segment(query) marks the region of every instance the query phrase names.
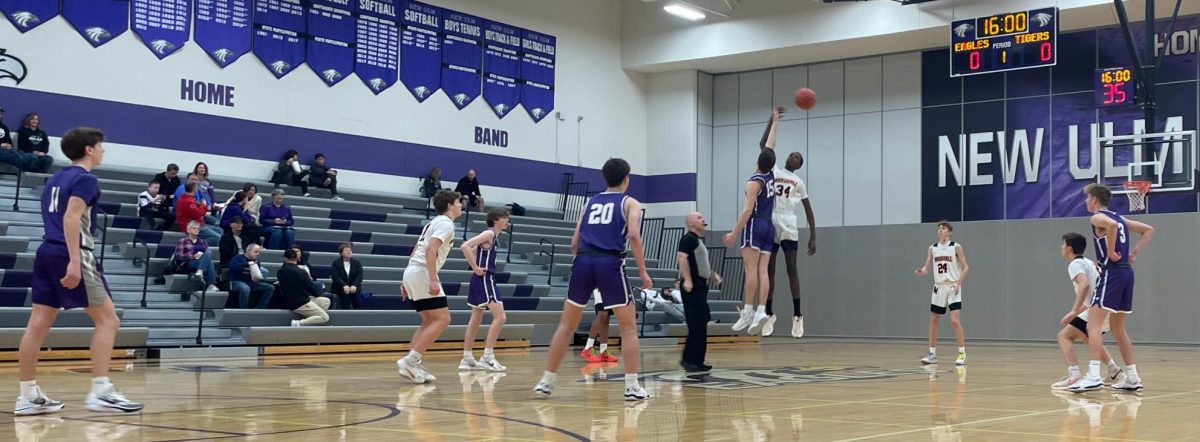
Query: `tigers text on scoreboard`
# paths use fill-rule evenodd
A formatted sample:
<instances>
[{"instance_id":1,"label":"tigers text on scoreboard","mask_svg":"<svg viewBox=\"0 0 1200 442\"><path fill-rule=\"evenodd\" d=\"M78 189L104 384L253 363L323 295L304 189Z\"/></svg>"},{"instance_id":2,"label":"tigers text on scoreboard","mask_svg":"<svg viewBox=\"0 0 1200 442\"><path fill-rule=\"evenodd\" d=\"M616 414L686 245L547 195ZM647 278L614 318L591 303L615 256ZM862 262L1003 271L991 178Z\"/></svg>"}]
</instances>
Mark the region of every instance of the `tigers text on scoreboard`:
<instances>
[{"instance_id":1,"label":"tigers text on scoreboard","mask_svg":"<svg viewBox=\"0 0 1200 442\"><path fill-rule=\"evenodd\" d=\"M955 77L1055 65L1057 60L1058 8L1050 7L954 21L951 25L951 46L950 50L951 76Z\"/></svg>"}]
</instances>

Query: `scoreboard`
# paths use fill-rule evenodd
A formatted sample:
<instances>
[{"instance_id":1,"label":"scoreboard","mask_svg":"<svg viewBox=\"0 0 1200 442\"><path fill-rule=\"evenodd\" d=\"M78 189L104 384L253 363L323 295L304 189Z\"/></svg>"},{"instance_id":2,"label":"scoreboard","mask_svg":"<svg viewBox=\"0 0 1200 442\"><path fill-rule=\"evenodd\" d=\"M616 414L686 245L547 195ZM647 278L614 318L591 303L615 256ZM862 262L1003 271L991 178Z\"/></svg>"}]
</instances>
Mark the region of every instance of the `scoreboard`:
<instances>
[{"instance_id":1,"label":"scoreboard","mask_svg":"<svg viewBox=\"0 0 1200 442\"><path fill-rule=\"evenodd\" d=\"M1096 84L1095 99L1097 107L1109 107L1136 103L1137 81L1131 69L1120 67L1096 70Z\"/></svg>"},{"instance_id":2,"label":"scoreboard","mask_svg":"<svg viewBox=\"0 0 1200 442\"><path fill-rule=\"evenodd\" d=\"M1055 65L1057 60L1058 8L1051 7L954 21L951 25L951 45L950 68L951 76L955 77Z\"/></svg>"}]
</instances>

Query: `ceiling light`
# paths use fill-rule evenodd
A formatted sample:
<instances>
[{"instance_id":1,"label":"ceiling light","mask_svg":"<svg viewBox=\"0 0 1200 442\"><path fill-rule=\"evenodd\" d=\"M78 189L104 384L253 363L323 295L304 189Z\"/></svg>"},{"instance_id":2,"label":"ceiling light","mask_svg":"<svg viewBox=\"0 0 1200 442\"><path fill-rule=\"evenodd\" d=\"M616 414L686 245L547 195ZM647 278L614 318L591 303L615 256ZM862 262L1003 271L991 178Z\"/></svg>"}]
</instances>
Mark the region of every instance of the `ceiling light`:
<instances>
[{"instance_id":1,"label":"ceiling light","mask_svg":"<svg viewBox=\"0 0 1200 442\"><path fill-rule=\"evenodd\" d=\"M680 4L671 4L663 7L663 10L673 15L692 21L696 21L704 19L706 16L703 12L694 8Z\"/></svg>"}]
</instances>

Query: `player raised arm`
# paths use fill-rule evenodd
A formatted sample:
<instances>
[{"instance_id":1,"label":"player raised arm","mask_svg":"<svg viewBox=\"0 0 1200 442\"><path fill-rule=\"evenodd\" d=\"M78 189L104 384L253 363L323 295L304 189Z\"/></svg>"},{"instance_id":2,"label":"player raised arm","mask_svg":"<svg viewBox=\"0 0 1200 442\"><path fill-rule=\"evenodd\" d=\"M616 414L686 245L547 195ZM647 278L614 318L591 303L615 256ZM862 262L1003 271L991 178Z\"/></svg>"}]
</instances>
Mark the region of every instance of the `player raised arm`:
<instances>
[{"instance_id":1,"label":"player raised arm","mask_svg":"<svg viewBox=\"0 0 1200 442\"><path fill-rule=\"evenodd\" d=\"M925 261L923 265L915 270L914 274L918 276L922 276L926 274L930 265L932 261L932 248L927 248L927 256Z\"/></svg>"},{"instance_id":2,"label":"player raised arm","mask_svg":"<svg viewBox=\"0 0 1200 442\"><path fill-rule=\"evenodd\" d=\"M464 243L460 248L463 255L475 275L482 276L486 275L486 269L477 265L477 249L482 244L490 242L495 234L491 229L487 229Z\"/></svg>"},{"instance_id":3,"label":"player raised arm","mask_svg":"<svg viewBox=\"0 0 1200 442\"><path fill-rule=\"evenodd\" d=\"M69 261L65 275L59 282L67 289L75 289L81 281L81 253L80 249L81 233L81 221L88 204L81 197L73 196L68 201L66 210L63 216L63 233L69 256Z\"/></svg>"},{"instance_id":4,"label":"player raised arm","mask_svg":"<svg viewBox=\"0 0 1200 442\"><path fill-rule=\"evenodd\" d=\"M1154 236L1155 232L1155 228L1147 224L1126 218L1126 224L1129 230L1139 234L1139 238L1137 242L1130 251L1129 262L1134 263L1135 259Z\"/></svg>"},{"instance_id":5,"label":"player raised arm","mask_svg":"<svg viewBox=\"0 0 1200 442\"><path fill-rule=\"evenodd\" d=\"M757 180L749 180L745 187L745 193L746 195L744 207L739 215L735 224L732 230L724 236L724 242L727 247L733 247L734 241L734 235L740 233L746 225L753 211L754 206L757 200L757 196L761 188L761 183Z\"/></svg>"},{"instance_id":6,"label":"player raised arm","mask_svg":"<svg viewBox=\"0 0 1200 442\"><path fill-rule=\"evenodd\" d=\"M785 107L780 106L773 110L767 126L760 141L760 149L774 149L776 144L777 130L777 123L778 121L786 111Z\"/></svg>"},{"instance_id":7,"label":"player raised arm","mask_svg":"<svg viewBox=\"0 0 1200 442\"><path fill-rule=\"evenodd\" d=\"M960 269L960 273L957 281L955 281L952 285L955 291L960 290L961 286L969 272L969 266L966 259L963 245L960 243L956 243L956 251L958 262L961 264Z\"/></svg>"},{"instance_id":8,"label":"player raised arm","mask_svg":"<svg viewBox=\"0 0 1200 442\"><path fill-rule=\"evenodd\" d=\"M1117 239L1119 223L1114 219L1101 213L1096 213L1089 219L1093 227L1101 228L1105 230L1107 248L1106 255L1111 263L1119 261L1123 258L1116 250Z\"/></svg>"},{"instance_id":9,"label":"player raised arm","mask_svg":"<svg viewBox=\"0 0 1200 442\"><path fill-rule=\"evenodd\" d=\"M641 205L636 199L629 197L625 199L624 208L626 217L627 239L631 250L632 250L642 283L641 289L645 290L653 287L653 282L647 271L644 253L644 248L640 232L641 212ZM574 238L578 239L578 227ZM577 240L573 240L574 245ZM623 259L621 265L624 266Z\"/></svg>"}]
</instances>

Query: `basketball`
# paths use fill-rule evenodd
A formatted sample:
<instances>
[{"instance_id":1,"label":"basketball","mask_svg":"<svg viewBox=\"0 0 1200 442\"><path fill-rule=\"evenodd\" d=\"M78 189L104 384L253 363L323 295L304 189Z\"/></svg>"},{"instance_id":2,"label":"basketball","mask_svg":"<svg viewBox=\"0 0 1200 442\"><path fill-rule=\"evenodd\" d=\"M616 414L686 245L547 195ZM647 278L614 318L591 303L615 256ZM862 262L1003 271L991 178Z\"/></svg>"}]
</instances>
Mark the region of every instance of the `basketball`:
<instances>
[{"instance_id":1,"label":"basketball","mask_svg":"<svg viewBox=\"0 0 1200 442\"><path fill-rule=\"evenodd\" d=\"M805 87L797 90L795 94L795 103L799 108L807 111L813 108L816 103L816 95L814 91Z\"/></svg>"}]
</instances>

